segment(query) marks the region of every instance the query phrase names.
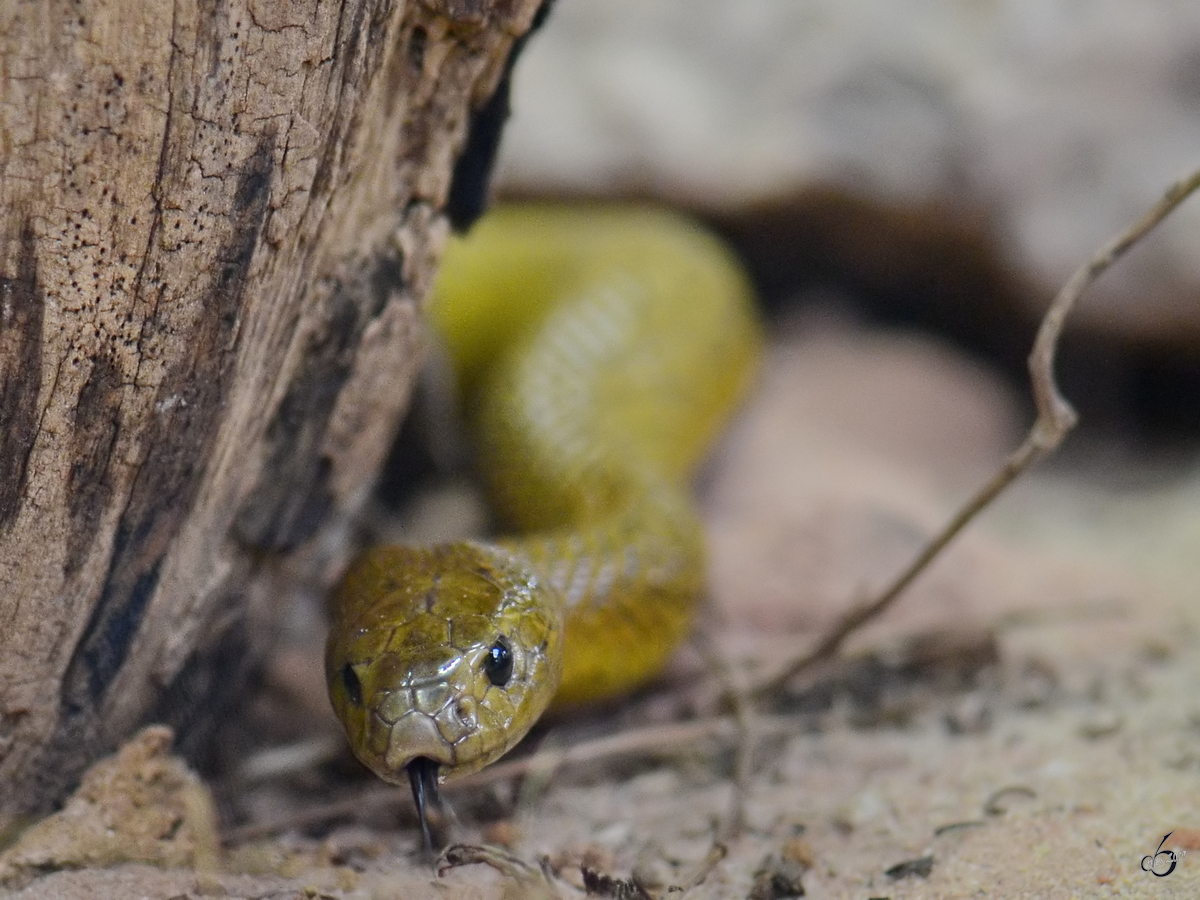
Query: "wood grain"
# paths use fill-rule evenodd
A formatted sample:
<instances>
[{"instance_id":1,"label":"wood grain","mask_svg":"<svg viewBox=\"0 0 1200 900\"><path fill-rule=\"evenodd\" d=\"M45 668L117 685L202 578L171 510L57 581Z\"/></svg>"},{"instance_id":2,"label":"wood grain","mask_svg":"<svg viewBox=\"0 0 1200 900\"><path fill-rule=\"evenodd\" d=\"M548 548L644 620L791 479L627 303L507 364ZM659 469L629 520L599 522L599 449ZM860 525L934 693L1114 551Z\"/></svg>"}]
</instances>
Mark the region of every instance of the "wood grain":
<instances>
[{"instance_id":1,"label":"wood grain","mask_svg":"<svg viewBox=\"0 0 1200 900\"><path fill-rule=\"evenodd\" d=\"M472 109L487 103L516 40L528 29L539 0L305 2L0 2L0 814L45 810L69 788L85 765L151 717L185 728L204 721L269 636L279 570L314 579L336 569L347 548L320 539L353 511L367 491L404 407L418 356L416 317L446 231L441 211Z\"/></svg>"}]
</instances>

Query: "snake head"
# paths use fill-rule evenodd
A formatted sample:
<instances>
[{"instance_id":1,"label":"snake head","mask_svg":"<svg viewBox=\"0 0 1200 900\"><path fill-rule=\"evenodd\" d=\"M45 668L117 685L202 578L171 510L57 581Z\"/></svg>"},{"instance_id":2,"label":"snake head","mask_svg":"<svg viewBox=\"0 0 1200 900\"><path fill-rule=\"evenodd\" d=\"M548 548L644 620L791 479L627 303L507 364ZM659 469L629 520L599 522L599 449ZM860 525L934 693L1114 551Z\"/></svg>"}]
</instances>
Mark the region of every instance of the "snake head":
<instances>
[{"instance_id":1,"label":"snake head","mask_svg":"<svg viewBox=\"0 0 1200 900\"><path fill-rule=\"evenodd\" d=\"M357 756L382 779L403 784L419 767L428 782L431 761L441 780L476 771L510 750L541 715L555 693L562 671L562 602L521 557L494 547L467 541L430 548L381 547L366 552L351 566L333 602L325 668L331 701Z\"/></svg>"}]
</instances>

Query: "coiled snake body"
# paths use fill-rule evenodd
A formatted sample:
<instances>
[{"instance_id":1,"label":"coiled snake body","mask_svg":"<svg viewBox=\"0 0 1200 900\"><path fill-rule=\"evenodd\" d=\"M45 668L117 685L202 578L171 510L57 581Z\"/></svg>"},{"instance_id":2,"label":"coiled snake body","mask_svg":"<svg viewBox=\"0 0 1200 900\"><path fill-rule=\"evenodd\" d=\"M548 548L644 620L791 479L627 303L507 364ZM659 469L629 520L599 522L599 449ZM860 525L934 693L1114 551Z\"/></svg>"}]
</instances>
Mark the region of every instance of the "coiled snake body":
<instances>
[{"instance_id":1,"label":"coiled snake body","mask_svg":"<svg viewBox=\"0 0 1200 900\"><path fill-rule=\"evenodd\" d=\"M626 693L656 674L688 628L705 576L703 534L689 495L689 478L751 379L761 340L746 281L726 250L712 237L673 214L644 208L570 209L530 206L499 209L448 248L428 312L449 353L478 439L480 463L497 516L517 537L423 548L381 547L367 551L351 567L335 597L326 660L330 697L358 757L387 781L411 780L420 807L439 780L477 770L512 748L548 706L580 703Z\"/></svg>"}]
</instances>

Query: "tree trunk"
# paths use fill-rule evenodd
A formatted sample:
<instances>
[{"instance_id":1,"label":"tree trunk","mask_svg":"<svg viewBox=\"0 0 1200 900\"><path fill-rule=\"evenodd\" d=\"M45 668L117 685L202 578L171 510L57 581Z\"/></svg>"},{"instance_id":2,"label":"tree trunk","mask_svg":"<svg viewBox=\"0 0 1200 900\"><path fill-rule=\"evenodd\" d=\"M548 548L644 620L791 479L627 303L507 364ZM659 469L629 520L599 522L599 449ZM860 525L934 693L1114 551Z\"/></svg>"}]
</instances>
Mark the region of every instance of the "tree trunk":
<instances>
[{"instance_id":1,"label":"tree trunk","mask_svg":"<svg viewBox=\"0 0 1200 900\"><path fill-rule=\"evenodd\" d=\"M268 632L278 575L319 580L338 568L348 549L336 534L369 488L406 403L418 356L417 314L446 229L441 211L471 110L487 101L539 0L149 0L0 0L0 814L43 810L67 790L85 765L151 717L183 725L201 713L213 690L231 684Z\"/></svg>"}]
</instances>

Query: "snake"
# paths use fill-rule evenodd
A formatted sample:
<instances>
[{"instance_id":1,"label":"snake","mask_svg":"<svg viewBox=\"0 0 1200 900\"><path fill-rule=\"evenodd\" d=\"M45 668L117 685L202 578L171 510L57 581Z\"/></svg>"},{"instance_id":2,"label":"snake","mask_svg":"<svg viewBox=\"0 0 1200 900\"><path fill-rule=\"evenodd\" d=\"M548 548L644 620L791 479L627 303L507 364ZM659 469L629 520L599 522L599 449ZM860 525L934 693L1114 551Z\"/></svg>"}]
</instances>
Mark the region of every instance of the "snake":
<instances>
[{"instance_id":1,"label":"snake","mask_svg":"<svg viewBox=\"0 0 1200 900\"><path fill-rule=\"evenodd\" d=\"M548 709L581 708L628 694L657 676L690 628L705 581L705 538L690 486L697 469L754 378L763 338L749 283L729 248L690 219L662 208L632 205L571 207L536 203L497 207L464 236L450 238L425 311L431 330L445 351L474 444L475 461L502 536L494 540L469 539L433 546L376 545L353 561L332 597L325 663L329 697L355 755L384 781L410 784L429 848L426 800L437 802L440 783L481 769L510 750Z\"/></svg>"}]
</instances>

